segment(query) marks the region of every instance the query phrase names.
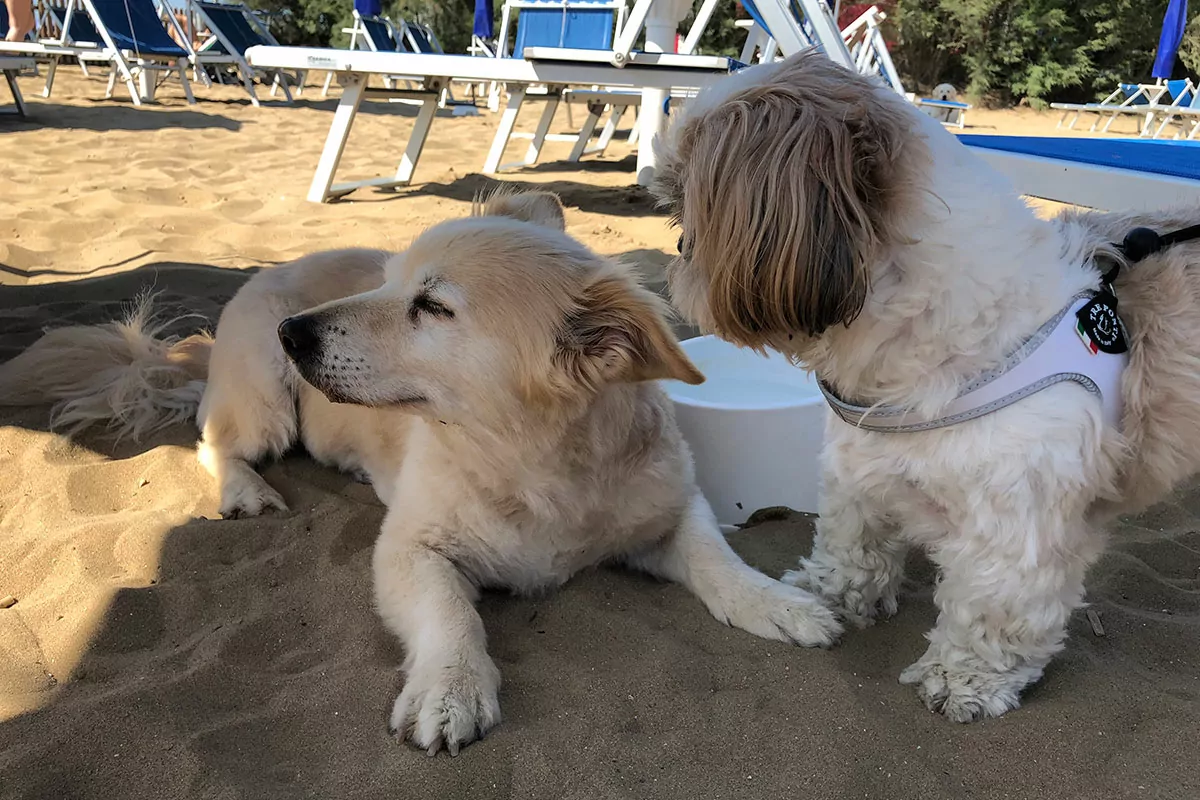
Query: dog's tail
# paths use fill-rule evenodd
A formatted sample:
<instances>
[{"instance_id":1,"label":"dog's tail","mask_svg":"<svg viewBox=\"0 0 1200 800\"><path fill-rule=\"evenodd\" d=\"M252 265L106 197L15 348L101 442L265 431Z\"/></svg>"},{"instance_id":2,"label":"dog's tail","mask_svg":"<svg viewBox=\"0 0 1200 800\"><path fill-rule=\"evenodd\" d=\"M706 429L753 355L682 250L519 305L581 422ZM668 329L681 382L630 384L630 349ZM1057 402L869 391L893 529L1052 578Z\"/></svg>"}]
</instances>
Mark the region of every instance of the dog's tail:
<instances>
[{"instance_id":1,"label":"dog's tail","mask_svg":"<svg viewBox=\"0 0 1200 800\"><path fill-rule=\"evenodd\" d=\"M142 295L123 320L95 326L75 326L51 330L21 354L0 366L0 405L34 405L53 401L51 427L71 435L100 422L120 437L129 436L136 439L175 422L194 420L206 382L213 337L205 332L182 339L160 335L172 321L155 320L151 295Z\"/></svg>"}]
</instances>

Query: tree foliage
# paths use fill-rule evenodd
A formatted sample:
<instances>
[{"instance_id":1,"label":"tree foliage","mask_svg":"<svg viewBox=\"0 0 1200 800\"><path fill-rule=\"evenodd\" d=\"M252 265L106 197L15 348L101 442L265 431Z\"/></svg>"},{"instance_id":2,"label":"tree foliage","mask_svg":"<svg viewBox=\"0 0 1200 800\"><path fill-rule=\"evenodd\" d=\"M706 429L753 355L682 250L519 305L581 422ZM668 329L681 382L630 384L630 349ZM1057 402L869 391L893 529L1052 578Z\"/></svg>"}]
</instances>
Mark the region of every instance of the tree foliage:
<instances>
[{"instance_id":1,"label":"tree foliage","mask_svg":"<svg viewBox=\"0 0 1200 800\"><path fill-rule=\"evenodd\" d=\"M898 0L892 16L897 44L893 56L903 76L920 92L944 80L965 89L968 94L1006 104L1025 100L1035 105L1051 100L1082 100L1110 94L1118 81L1148 82L1167 0ZM1200 26L1193 17L1191 30Z\"/></svg>"}]
</instances>

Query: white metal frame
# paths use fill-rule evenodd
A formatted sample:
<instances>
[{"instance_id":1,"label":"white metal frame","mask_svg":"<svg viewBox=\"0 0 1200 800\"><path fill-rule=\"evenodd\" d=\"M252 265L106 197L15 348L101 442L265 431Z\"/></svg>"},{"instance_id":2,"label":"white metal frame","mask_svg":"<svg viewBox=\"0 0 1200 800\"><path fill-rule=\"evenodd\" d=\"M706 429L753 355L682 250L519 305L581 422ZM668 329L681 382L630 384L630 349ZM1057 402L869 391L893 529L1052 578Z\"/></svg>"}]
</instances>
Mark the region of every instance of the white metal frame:
<instances>
[{"instance_id":1,"label":"white metal frame","mask_svg":"<svg viewBox=\"0 0 1200 800\"><path fill-rule=\"evenodd\" d=\"M641 102L641 93L632 90L616 91L596 85L586 89L566 89L554 93L544 87L525 86L517 105L532 97L545 98L546 105L534 131L510 131L509 139L530 139L530 145L521 161L494 165L496 172L536 164L545 141L573 142L568 160L574 162L587 155L603 154L611 142L627 109ZM572 0L507 0L502 9L500 32L497 38L496 57L512 58L508 40L513 34L513 14L525 10L569 10L574 6L596 11L610 11L613 15L613 39L615 43L623 27L627 10L625 0L593 0L583 3ZM583 102L589 112L576 134L560 134L548 133L554 115L563 101L566 105L569 120L573 102ZM609 51L561 51L555 47L555 52L568 52L571 60L610 61ZM493 80L489 85L488 108L499 112L502 84ZM591 138L606 110L609 116L595 145L591 145ZM534 59L543 48L529 47L523 55ZM636 141L636 127L631 126L629 143ZM498 144L503 152L508 140ZM706 0L706 4L715 4L715 0Z\"/></svg>"},{"instance_id":2,"label":"white metal frame","mask_svg":"<svg viewBox=\"0 0 1200 800\"><path fill-rule=\"evenodd\" d=\"M755 5L771 36L785 58L811 47L813 42L792 13L787 0L756 0ZM855 63L829 10L821 0L797 0L799 6L812 30L813 37L822 47L826 56L836 63L851 69L855 69Z\"/></svg>"},{"instance_id":3,"label":"white metal frame","mask_svg":"<svg viewBox=\"0 0 1200 800\"><path fill-rule=\"evenodd\" d=\"M1176 103L1155 112L1163 115L1163 119L1153 134L1153 138L1158 139L1172 122L1177 122L1187 135L1182 137L1193 141L1200 132L1200 88L1192 84L1189 79L1189 90L1191 94L1191 100L1189 104ZM1181 132L1176 138L1183 136Z\"/></svg>"},{"instance_id":4,"label":"white metal frame","mask_svg":"<svg viewBox=\"0 0 1200 800\"><path fill-rule=\"evenodd\" d=\"M1120 109L1131 107L1142 109L1155 104L1168 89L1164 83L1138 84L1135 92L1127 97L1124 96L1124 90L1120 84L1115 91L1096 104L1051 103L1050 108L1063 111L1057 126L1061 128L1068 115L1074 113L1067 128L1072 130L1082 113L1093 113L1098 116L1090 129L1093 133L1104 119L1106 114L1111 114L1102 131L1107 132L1113 121L1122 113ZM1142 97L1146 97L1147 103L1134 105ZM1116 102L1119 98L1122 102Z\"/></svg>"},{"instance_id":5,"label":"white metal frame","mask_svg":"<svg viewBox=\"0 0 1200 800\"><path fill-rule=\"evenodd\" d=\"M18 75L21 71L34 68L35 63L32 58L9 56L0 56L0 70L4 75L12 96L15 109L11 111L2 112L8 114L15 114L21 117L27 116L25 103L17 79Z\"/></svg>"},{"instance_id":6,"label":"white metal frame","mask_svg":"<svg viewBox=\"0 0 1200 800\"><path fill-rule=\"evenodd\" d=\"M1106 209L1152 210L1175 204L1200 204L1200 181L1114 167L1109 167L975 146L971 150L996 168L1008 175L1019 192L1029 196L1088 207Z\"/></svg>"},{"instance_id":7,"label":"white metal frame","mask_svg":"<svg viewBox=\"0 0 1200 800\"><path fill-rule=\"evenodd\" d=\"M871 6L841 32L842 37L854 60L856 70L862 74L878 74L900 95L905 95L902 80L892 60L880 27L886 16L877 6Z\"/></svg>"},{"instance_id":8,"label":"white metal frame","mask_svg":"<svg viewBox=\"0 0 1200 800\"><path fill-rule=\"evenodd\" d=\"M58 17L59 5L53 5L45 0L34 0L34 10L37 21L35 40L42 43L61 44L67 34L62 25L62 19ZM43 96L49 98L54 75L54 69L57 65L57 59L48 59L49 66L46 83L43 89ZM77 63L85 79L91 76L85 59L78 58ZM101 42L90 42L90 46L99 47Z\"/></svg>"},{"instance_id":9,"label":"white metal frame","mask_svg":"<svg viewBox=\"0 0 1200 800\"><path fill-rule=\"evenodd\" d=\"M972 108L971 104L954 101L945 101L933 98L913 98L911 102L919 108L930 108L937 109L943 112L942 117L935 117L945 125L956 127L961 130L965 128L966 111Z\"/></svg>"},{"instance_id":10,"label":"white metal frame","mask_svg":"<svg viewBox=\"0 0 1200 800\"><path fill-rule=\"evenodd\" d=\"M556 94L567 87L614 86L637 88L649 87L667 90L677 87L699 89L728 72L728 60L699 57L688 67L646 69L634 62L622 69L592 63L542 62L524 59L482 59L468 55L430 55L395 53L355 52L322 48L254 47L247 51L247 58L254 66L285 69L316 69L336 72L344 88L307 198L317 203L343 196L363 186L394 187L409 184L434 119L440 89L451 77L463 81L496 80L514 86L483 171L496 172L528 86L543 85ZM383 92L389 96L404 95L421 102L421 108L395 176L334 185L333 179L352 125L366 91L366 79L372 75L399 74L421 76L424 84L422 92Z\"/></svg>"}]
</instances>

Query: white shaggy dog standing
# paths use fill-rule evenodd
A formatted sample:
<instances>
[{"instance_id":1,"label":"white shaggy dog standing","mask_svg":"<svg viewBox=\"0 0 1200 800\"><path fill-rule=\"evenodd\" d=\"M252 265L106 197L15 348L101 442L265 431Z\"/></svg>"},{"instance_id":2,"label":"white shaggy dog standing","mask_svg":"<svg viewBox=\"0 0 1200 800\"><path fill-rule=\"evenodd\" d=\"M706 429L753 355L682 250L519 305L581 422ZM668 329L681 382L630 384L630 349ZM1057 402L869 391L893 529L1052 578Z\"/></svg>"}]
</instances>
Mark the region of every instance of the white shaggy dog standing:
<instances>
[{"instance_id":1,"label":"white shaggy dog standing","mask_svg":"<svg viewBox=\"0 0 1200 800\"><path fill-rule=\"evenodd\" d=\"M597 256L564 233L563 209L553 194L495 195L470 218L436 225L399 255L359 250L318 254L255 276L225 308L215 336L172 342L152 338L137 319L131 324L55 330L0 369L0 402L11 404L57 399L62 424L109 420L134 431L198 411L201 459L220 481L223 514L254 514L285 503L251 465L300 441L317 460L368 477L389 509L373 557L374 587L379 613L404 646L406 681L390 715L391 728L433 754L444 745L452 754L499 722L499 672L488 654L482 622L474 606L481 586L530 591L562 584L581 569L614 559L689 587L717 619L763 637L808 645L828 645L841 630L832 613L808 592L780 583L746 566L728 546L694 481L691 457L656 379L704 380L681 351L665 321L663 302L620 265Z\"/></svg>"},{"instance_id":2,"label":"white shaggy dog standing","mask_svg":"<svg viewBox=\"0 0 1200 800\"><path fill-rule=\"evenodd\" d=\"M985 416L930 430L877 433L829 415L819 525L813 553L783 579L821 594L846 621L861 625L895 613L906 550L922 546L941 571L935 598L940 613L925 654L900 675L930 707L959 722L996 716L1018 706L1021 689L1039 678L1051 657L1063 647L1067 618L1083 601L1085 572L1105 546L1102 524L1114 514L1142 509L1200 468L1200 242L1177 244L1130 265L1112 244L1140 225L1165 233L1200 222L1200 207L1143 216L1067 212L1051 222L1039 219L1006 180L936 123L889 90L814 53L743 71L701 94L657 145L661 164L656 191L681 227L680 255L667 272L674 301L693 321L742 346L779 349L813 371L836 396L864 407L892 406L915 422L937 420L966 386L999 367L1075 297L1101 289L1101 271L1123 265L1114 289L1129 338L1128 363L1109 402L1124 407L1118 425L1105 424L1101 400L1073 379L1059 382Z\"/></svg>"}]
</instances>

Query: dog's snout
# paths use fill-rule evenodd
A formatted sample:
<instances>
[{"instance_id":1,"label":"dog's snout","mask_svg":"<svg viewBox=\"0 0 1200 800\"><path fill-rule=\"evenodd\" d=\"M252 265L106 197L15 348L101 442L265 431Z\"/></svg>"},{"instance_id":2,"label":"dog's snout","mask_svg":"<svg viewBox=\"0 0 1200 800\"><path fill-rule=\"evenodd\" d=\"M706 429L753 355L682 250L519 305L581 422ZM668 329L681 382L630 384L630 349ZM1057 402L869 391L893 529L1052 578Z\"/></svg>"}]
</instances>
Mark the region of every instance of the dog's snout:
<instances>
[{"instance_id":1,"label":"dog's snout","mask_svg":"<svg viewBox=\"0 0 1200 800\"><path fill-rule=\"evenodd\" d=\"M311 317L303 316L295 316L284 320L278 327L278 336L285 353L292 359L298 361L310 358L319 350L320 340Z\"/></svg>"}]
</instances>

